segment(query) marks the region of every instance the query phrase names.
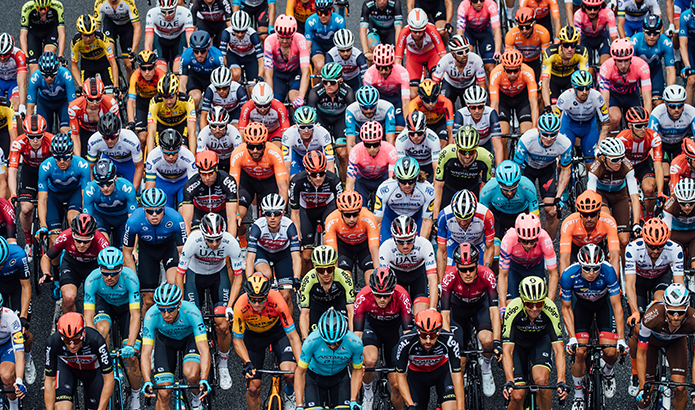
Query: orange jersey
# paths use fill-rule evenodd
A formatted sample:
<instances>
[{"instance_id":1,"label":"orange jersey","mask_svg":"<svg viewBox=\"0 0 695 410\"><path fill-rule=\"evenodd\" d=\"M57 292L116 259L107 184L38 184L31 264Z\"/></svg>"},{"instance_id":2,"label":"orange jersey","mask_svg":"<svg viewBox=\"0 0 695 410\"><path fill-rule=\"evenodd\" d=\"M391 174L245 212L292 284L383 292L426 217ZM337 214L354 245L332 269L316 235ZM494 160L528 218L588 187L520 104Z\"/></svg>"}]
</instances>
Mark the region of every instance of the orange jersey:
<instances>
[{"instance_id":1,"label":"orange jersey","mask_svg":"<svg viewBox=\"0 0 695 410\"><path fill-rule=\"evenodd\" d=\"M11 142L9 157L9 168L18 168L20 163L20 158L24 160L25 165L38 168L43 161L44 160L52 156L50 149L53 134L45 131L41 146L36 150L32 149L25 134L21 135Z\"/></svg>"},{"instance_id":2,"label":"orange jersey","mask_svg":"<svg viewBox=\"0 0 695 410\"><path fill-rule=\"evenodd\" d=\"M347 244L354 245L362 243L366 240L369 247L379 247L379 232L376 219L373 213L366 208L362 208L356 225L351 228L346 225L339 210L333 211L327 218L325 223L326 231L324 239L326 244L337 249L337 239L339 239Z\"/></svg>"},{"instance_id":3,"label":"orange jersey","mask_svg":"<svg viewBox=\"0 0 695 410\"><path fill-rule=\"evenodd\" d=\"M274 143L266 142L263 156L257 161L253 159L249 153L244 142L233 151L230 160L230 174L234 177L238 185L241 172L241 170L245 171L250 177L260 180L265 180L275 175L276 181L283 181L287 180L287 171L281 150Z\"/></svg>"},{"instance_id":4,"label":"orange jersey","mask_svg":"<svg viewBox=\"0 0 695 410\"><path fill-rule=\"evenodd\" d=\"M529 7L535 11L535 15L537 20L543 18L547 16L550 11L552 17L560 17L560 13L558 4L556 0L520 0L519 7Z\"/></svg>"},{"instance_id":5,"label":"orange jersey","mask_svg":"<svg viewBox=\"0 0 695 410\"><path fill-rule=\"evenodd\" d=\"M524 62L529 62L541 58L541 54L551 45L551 36L548 30L539 24L535 24L532 34L527 39L519 29L518 26L511 29L505 36L505 50L518 49L524 57Z\"/></svg>"},{"instance_id":6,"label":"orange jersey","mask_svg":"<svg viewBox=\"0 0 695 410\"><path fill-rule=\"evenodd\" d=\"M432 125L437 123L443 119L445 119L448 125L453 125L454 119L454 111L452 102L446 97L440 94L433 110L429 111L425 106L420 96L418 96L410 102L408 113L412 112L416 110L423 112L426 116L428 125Z\"/></svg>"},{"instance_id":7,"label":"orange jersey","mask_svg":"<svg viewBox=\"0 0 695 410\"><path fill-rule=\"evenodd\" d=\"M674 158L671 162L670 171L670 186L671 192L673 192L677 183L684 178L695 178L695 170L691 169L687 156L683 152Z\"/></svg>"},{"instance_id":8,"label":"orange jersey","mask_svg":"<svg viewBox=\"0 0 695 410\"><path fill-rule=\"evenodd\" d=\"M575 212L563 221L561 229L560 249L560 253L572 253L572 243L579 247L588 244L598 244L606 238L607 242L608 250L620 250L620 246L617 229L617 224L615 220L610 214L603 212L600 213L596 226L593 231L589 234L584 226L579 213Z\"/></svg>"},{"instance_id":9,"label":"orange jersey","mask_svg":"<svg viewBox=\"0 0 695 410\"><path fill-rule=\"evenodd\" d=\"M309 0L306 4L301 1L303 0L288 0L286 6L286 15L290 15L295 17L298 22L304 23L308 17L316 12L315 4L315 0Z\"/></svg>"},{"instance_id":10,"label":"orange jersey","mask_svg":"<svg viewBox=\"0 0 695 410\"><path fill-rule=\"evenodd\" d=\"M97 132L97 126L98 122L91 123L88 118L86 97L82 96L72 101L72 102L68 107L68 113L70 120L70 128L73 134L79 135L79 129L82 128L93 133ZM111 112L115 114L119 114L119 109L118 104L113 96L104 94L102 97L98 113L98 119L107 112Z\"/></svg>"},{"instance_id":11,"label":"orange jersey","mask_svg":"<svg viewBox=\"0 0 695 410\"><path fill-rule=\"evenodd\" d=\"M243 338L244 334L247 329L255 333L263 333L272 329L279 321L286 333L290 333L295 330L295 326L287 305L283 297L278 291L270 290L265 306L261 312L256 312L252 307L248 299L248 294L245 293L238 298L234 305L234 317L232 325L232 331L235 338L239 339Z\"/></svg>"},{"instance_id":12,"label":"orange jersey","mask_svg":"<svg viewBox=\"0 0 695 410\"><path fill-rule=\"evenodd\" d=\"M128 99L135 99L139 97L146 100L147 105L149 105L149 101L157 94L157 86L160 78L164 77L165 73L161 68L155 66L155 72L151 81L148 81L143 77L139 68L134 71L131 76L128 93Z\"/></svg>"},{"instance_id":13,"label":"orange jersey","mask_svg":"<svg viewBox=\"0 0 695 410\"><path fill-rule=\"evenodd\" d=\"M500 93L512 98L527 89L529 99L533 98L537 98L537 83L535 79L534 71L526 64L521 64L521 70L516 80L512 83L509 79L504 69L503 65L499 64L493 69L490 75L490 82L489 89L490 99L500 99Z\"/></svg>"},{"instance_id":14,"label":"orange jersey","mask_svg":"<svg viewBox=\"0 0 695 410\"><path fill-rule=\"evenodd\" d=\"M663 154L661 137L656 131L647 128L645 136L640 142L634 141L634 138L630 129L623 130L616 136L624 143L626 157L634 164L640 163L646 160L649 156L651 151L652 158L654 162L663 162Z\"/></svg>"}]
</instances>

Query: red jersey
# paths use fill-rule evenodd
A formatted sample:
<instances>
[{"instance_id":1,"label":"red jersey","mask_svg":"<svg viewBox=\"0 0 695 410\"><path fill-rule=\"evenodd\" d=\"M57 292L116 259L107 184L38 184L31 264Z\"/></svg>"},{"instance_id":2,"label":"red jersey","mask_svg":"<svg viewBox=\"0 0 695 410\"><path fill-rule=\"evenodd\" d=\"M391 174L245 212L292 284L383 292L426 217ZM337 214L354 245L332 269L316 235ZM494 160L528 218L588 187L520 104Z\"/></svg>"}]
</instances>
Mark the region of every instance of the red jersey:
<instances>
[{"instance_id":1,"label":"red jersey","mask_svg":"<svg viewBox=\"0 0 695 410\"><path fill-rule=\"evenodd\" d=\"M80 128L93 133L97 132L97 122L90 122L87 111L87 102L86 97L82 96L74 100L68 107L68 113L70 120L70 128L73 134L79 134ZM98 117L102 117L107 112L111 112L115 114L119 114L119 108L114 96L103 94L99 108Z\"/></svg>"},{"instance_id":2,"label":"red jersey","mask_svg":"<svg viewBox=\"0 0 695 410\"><path fill-rule=\"evenodd\" d=\"M617 136L623 143L625 147L625 152L626 156L634 165L642 162L646 160L651 152L652 158L654 162L662 162L663 158L662 143L660 135L656 131L647 128L645 136L641 141L635 141L631 129L626 129L620 132Z\"/></svg>"},{"instance_id":3,"label":"red jersey","mask_svg":"<svg viewBox=\"0 0 695 410\"><path fill-rule=\"evenodd\" d=\"M498 301L498 296L495 275L491 269L482 265L478 265L477 270L478 277L471 285L466 285L459 274L456 266L448 266L443 277L441 282L442 288L441 302L442 310L451 310L451 295L455 296L457 300L454 303L458 305L462 304L475 304L483 300L487 295L490 306L496 306Z\"/></svg>"},{"instance_id":4,"label":"red jersey","mask_svg":"<svg viewBox=\"0 0 695 410\"><path fill-rule=\"evenodd\" d=\"M64 251L78 262L87 263L95 262L100 251L109 246L109 242L105 235L100 231L96 231L90 247L83 253L78 252L74 242L71 229L66 229L58 235L55 242L46 253L51 260L59 256Z\"/></svg>"},{"instance_id":5,"label":"red jersey","mask_svg":"<svg viewBox=\"0 0 695 410\"><path fill-rule=\"evenodd\" d=\"M33 150L30 145L25 133L21 135L13 141L10 148L9 161L9 168L18 168L20 161L20 157L23 158L24 163L37 169L44 160L52 156L50 149L51 141L54 135L45 131L42 143L38 150Z\"/></svg>"},{"instance_id":6,"label":"red jersey","mask_svg":"<svg viewBox=\"0 0 695 410\"><path fill-rule=\"evenodd\" d=\"M402 286L396 285L392 298L388 305L382 309L377 304L374 296L370 287L366 286L362 288L355 298L353 326L355 332L359 332L364 331L365 323L365 319L368 319L372 326L380 328L394 326L400 323L404 331L412 328L412 306L409 294ZM401 322L397 322L399 318Z\"/></svg>"},{"instance_id":7,"label":"red jersey","mask_svg":"<svg viewBox=\"0 0 695 410\"><path fill-rule=\"evenodd\" d=\"M695 179L695 171L689 166L688 159L684 153L680 153L676 158L671 161L670 172L670 186L671 192L673 192L677 183L683 178L690 178Z\"/></svg>"}]
</instances>

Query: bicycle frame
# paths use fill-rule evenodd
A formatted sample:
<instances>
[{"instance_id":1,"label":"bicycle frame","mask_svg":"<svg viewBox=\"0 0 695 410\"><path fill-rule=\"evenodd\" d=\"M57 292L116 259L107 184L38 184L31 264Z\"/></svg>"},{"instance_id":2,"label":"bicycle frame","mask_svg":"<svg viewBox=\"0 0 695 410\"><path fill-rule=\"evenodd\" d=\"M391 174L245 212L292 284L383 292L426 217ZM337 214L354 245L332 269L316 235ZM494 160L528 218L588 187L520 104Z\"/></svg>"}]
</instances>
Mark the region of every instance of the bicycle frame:
<instances>
[{"instance_id":1,"label":"bicycle frame","mask_svg":"<svg viewBox=\"0 0 695 410\"><path fill-rule=\"evenodd\" d=\"M395 368L381 367L377 367L375 368L368 368L363 371L368 372L375 372L375 377L373 382L374 386L374 399L373 410L389 410L393 409L391 402L391 394L389 386L389 381L387 375L390 373L395 372Z\"/></svg>"},{"instance_id":2,"label":"bicycle frame","mask_svg":"<svg viewBox=\"0 0 695 410\"><path fill-rule=\"evenodd\" d=\"M153 386L152 389L153 391L162 390L173 390L172 399L174 402L174 410L186 410L190 408L186 394L184 394L186 390L191 389L196 389L199 387L194 385L180 384L177 382L171 385ZM150 406L151 402L151 398L146 398L146 405Z\"/></svg>"},{"instance_id":3,"label":"bicycle frame","mask_svg":"<svg viewBox=\"0 0 695 410\"><path fill-rule=\"evenodd\" d=\"M281 376L283 375L294 374L294 371L280 370L276 364L273 370L269 370L257 369L257 372L260 373L270 374L272 379L270 393L269 393L267 409L270 410L282 410L282 402L280 394L281 384Z\"/></svg>"},{"instance_id":4,"label":"bicycle frame","mask_svg":"<svg viewBox=\"0 0 695 410\"><path fill-rule=\"evenodd\" d=\"M125 397L123 393L127 390L124 386L128 387L128 378L123 365L121 356L116 349L109 354L113 361L114 375L114 388L111 400L110 410L126 409L124 402Z\"/></svg>"}]
</instances>

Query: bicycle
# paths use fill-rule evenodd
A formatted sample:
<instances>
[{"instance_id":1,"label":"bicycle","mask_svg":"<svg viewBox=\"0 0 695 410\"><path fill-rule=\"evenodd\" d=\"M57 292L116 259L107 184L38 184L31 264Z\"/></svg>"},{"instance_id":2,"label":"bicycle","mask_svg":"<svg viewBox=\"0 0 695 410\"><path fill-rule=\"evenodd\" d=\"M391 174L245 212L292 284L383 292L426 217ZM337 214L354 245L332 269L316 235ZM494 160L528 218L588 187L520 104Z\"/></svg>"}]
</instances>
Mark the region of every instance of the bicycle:
<instances>
[{"instance_id":1,"label":"bicycle","mask_svg":"<svg viewBox=\"0 0 695 410\"><path fill-rule=\"evenodd\" d=\"M391 401L391 395L388 377L384 375L395 372L395 368L381 367L376 367L374 368L368 368L363 370L366 372L375 372L375 377L373 381L373 392L374 396L372 408L374 410L394 410Z\"/></svg>"},{"instance_id":2,"label":"bicycle","mask_svg":"<svg viewBox=\"0 0 695 410\"><path fill-rule=\"evenodd\" d=\"M563 202L571 207L571 212L576 212L576 201L578 196L586 190L587 184L587 171L586 160L594 157L584 156L580 153L576 153L572 158L571 166L572 168L570 175L570 180L566 189L562 196Z\"/></svg>"},{"instance_id":3,"label":"bicycle","mask_svg":"<svg viewBox=\"0 0 695 410\"><path fill-rule=\"evenodd\" d=\"M11 394L15 393L15 389L13 388L0 388L0 410L9 410L10 408L9 399L7 398L7 394ZM19 399L18 403L19 405L19 409L23 409L23 399Z\"/></svg>"},{"instance_id":4,"label":"bicycle","mask_svg":"<svg viewBox=\"0 0 695 410\"><path fill-rule=\"evenodd\" d=\"M276 362L274 366L273 370L256 369L257 372L271 375L271 386L268 398L264 403L268 404L263 406L269 410L282 410L282 399L280 394L281 390L281 376L290 374L294 374L294 371L284 370L280 370Z\"/></svg>"},{"instance_id":5,"label":"bicycle","mask_svg":"<svg viewBox=\"0 0 695 410\"><path fill-rule=\"evenodd\" d=\"M645 396L644 395L645 400L649 400L651 395L653 394L652 387L661 387L656 389L657 397L661 396L666 397L666 391L669 395L667 402L662 399L662 401L655 400L650 402L650 406L649 409L660 409L669 410L671 409L670 402L670 394L675 387L684 387L687 389L695 390L695 384L687 383L679 383L668 380L666 381L649 381L644 384Z\"/></svg>"},{"instance_id":6,"label":"bicycle","mask_svg":"<svg viewBox=\"0 0 695 410\"><path fill-rule=\"evenodd\" d=\"M174 410L192 410L191 400L185 392L188 390L199 391L199 385L183 384L177 381L170 385L156 385L152 386L152 391L163 390L172 390L173 392L171 400L174 402ZM177 351L177 380L183 380L183 355L182 351ZM201 401L205 409L210 410L212 409L212 390ZM151 406L151 398L147 397L145 401L146 406Z\"/></svg>"},{"instance_id":7,"label":"bicycle","mask_svg":"<svg viewBox=\"0 0 695 410\"><path fill-rule=\"evenodd\" d=\"M524 409L535 410L539 410L537 403L537 393L542 389L556 390L559 387L555 385L538 385L532 384L530 385L517 385L513 386L513 389L518 390L528 390L531 394L526 394L523 407ZM559 405L563 406L566 400L559 400ZM505 400L506 406L510 405L509 404L510 400Z\"/></svg>"},{"instance_id":8,"label":"bicycle","mask_svg":"<svg viewBox=\"0 0 695 410\"><path fill-rule=\"evenodd\" d=\"M206 289L204 298L204 302L202 306L201 311L206 329L209 348L210 349L211 365L209 380L210 385L213 386L213 393L215 388L219 388L219 368L216 361L219 356L218 343L218 337L215 320L217 318L226 318L226 313L218 314L214 313L214 306L211 298L209 289Z\"/></svg>"},{"instance_id":9,"label":"bicycle","mask_svg":"<svg viewBox=\"0 0 695 410\"><path fill-rule=\"evenodd\" d=\"M126 400L130 390L130 387L120 353L120 349L111 352L110 355L113 361L114 377L114 388L110 403L110 410L124 410L128 408L124 403L128 403Z\"/></svg>"}]
</instances>

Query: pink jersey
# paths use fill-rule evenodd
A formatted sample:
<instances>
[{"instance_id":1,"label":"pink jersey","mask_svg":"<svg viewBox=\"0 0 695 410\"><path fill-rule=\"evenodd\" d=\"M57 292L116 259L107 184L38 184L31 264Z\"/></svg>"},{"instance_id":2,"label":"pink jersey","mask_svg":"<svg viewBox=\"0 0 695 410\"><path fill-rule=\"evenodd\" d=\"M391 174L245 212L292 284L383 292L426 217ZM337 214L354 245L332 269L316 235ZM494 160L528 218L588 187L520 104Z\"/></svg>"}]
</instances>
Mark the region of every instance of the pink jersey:
<instances>
[{"instance_id":1,"label":"pink jersey","mask_svg":"<svg viewBox=\"0 0 695 410\"><path fill-rule=\"evenodd\" d=\"M14 47L10 57L6 62L0 62L0 79L6 81L11 81L17 79L17 73L27 73L27 68L26 57L24 53L21 49Z\"/></svg>"},{"instance_id":2,"label":"pink jersey","mask_svg":"<svg viewBox=\"0 0 695 410\"><path fill-rule=\"evenodd\" d=\"M618 71L617 67L613 58L609 58L605 63L601 65L599 76L599 86L601 91L609 91L621 94L628 94L638 90L638 83L641 82L641 86L644 91L651 91L651 81L649 65L644 60L636 56L632 56L630 69L626 75L621 75Z\"/></svg>"},{"instance_id":3,"label":"pink jersey","mask_svg":"<svg viewBox=\"0 0 695 410\"><path fill-rule=\"evenodd\" d=\"M363 142L358 143L350 152L349 157L349 163L347 173L347 178L355 178L359 175L367 179L377 179L381 177L388 171L388 176L391 177L396 163L398 159L398 154L396 148L391 144L382 140L380 149L377 155L373 157L369 154Z\"/></svg>"},{"instance_id":4,"label":"pink jersey","mask_svg":"<svg viewBox=\"0 0 695 410\"><path fill-rule=\"evenodd\" d=\"M264 67L268 69L273 69L277 71L285 73L294 71L301 67L310 67L310 56L304 35L296 32L293 36L290 48L289 57L285 62L276 32L270 35L264 41Z\"/></svg>"},{"instance_id":5,"label":"pink jersey","mask_svg":"<svg viewBox=\"0 0 695 410\"><path fill-rule=\"evenodd\" d=\"M511 260L528 268L537 265L544 259L546 269L552 269L556 268L556 255L553 246L553 242L546 231L542 229L538 241L533 249L527 252L519 242L517 234L515 229L509 229L501 241L499 265L501 269L509 269Z\"/></svg>"},{"instance_id":6,"label":"pink jersey","mask_svg":"<svg viewBox=\"0 0 695 410\"><path fill-rule=\"evenodd\" d=\"M491 0L484 0L483 6L480 11L476 11L471 5L470 0L463 0L460 4L457 10L457 30L465 30L467 27L474 31L480 32L480 31L486 30L489 24L493 29L500 26L498 9L495 1Z\"/></svg>"},{"instance_id":7,"label":"pink jersey","mask_svg":"<svg viewBox=\"0 0 695 410\"><path fill-rule=\"evenodd\" d=\"M402 59L404 50L407 47L408 54L426 55L436 48L436 52L440 57L448 53L436 28L432 23L428 23L425 29L425 33L422 40L422 46L418 47L412 37L410 27L407 26L402 29L399 35L395 50L395 57Z\"/></svg>"},{"instance_id":8,"label":"pink jersey","mask_svg":"<svg viewBox=\"0 0 695 410\"><path fill-rule=\"evenodd\" d=\"M408 71L401 64L394 64L390 74L385 80L379 73L376 65L373 65L366 70L363 80L364 85L370 85L376 88L382 97L394 97L398 95L400 90L401 99L410 99L410 79Z\"/></svg>"},{"instance_id":9,"label":"pink jersey","mask_svg":"<svg viewBox=\"0 0 695 410\"><path fill-rule=\"evenodd\" d=\"M609 37L614 37L618 36L614 12L609 8L604 8L599 11L596 27L595 29L590 19L586 12L584 12L581 8L574 13L574 25L581 35L589 37L596 37L604 35L605 30L608 29Z\"/></svg>"}]
</instances>

